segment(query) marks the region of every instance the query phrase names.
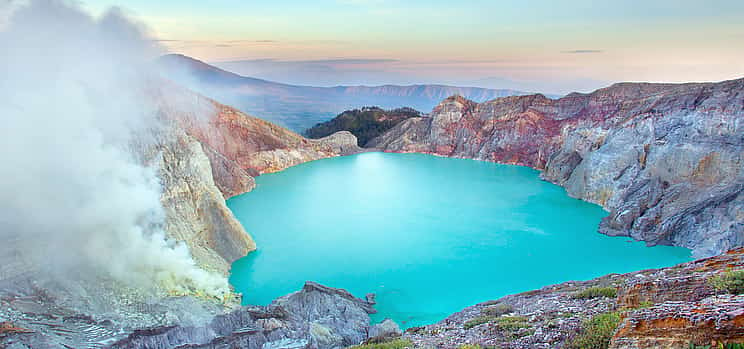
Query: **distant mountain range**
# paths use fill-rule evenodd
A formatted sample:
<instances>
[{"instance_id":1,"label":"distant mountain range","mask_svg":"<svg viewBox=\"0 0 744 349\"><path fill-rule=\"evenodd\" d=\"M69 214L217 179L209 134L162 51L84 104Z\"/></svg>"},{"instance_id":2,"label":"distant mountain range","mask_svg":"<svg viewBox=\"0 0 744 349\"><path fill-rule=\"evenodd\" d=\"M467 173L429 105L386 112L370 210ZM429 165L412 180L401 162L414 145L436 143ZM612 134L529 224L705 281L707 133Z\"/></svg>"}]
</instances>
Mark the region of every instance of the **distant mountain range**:
<instances>
[{"instance_id":1,"label":"distant mountain range","mask_svg":"<svg viewBox=\"0 0 744 349\"><path fill-rule=\"evenodd\" d=\"M178 54L170 54L161 57L158 61L158 66L162 74L166 77L212 98L233 106L247 113L281 125L298 132L301 132L319 123L327 121L343 111L366 106L377 106L387 109L410 107L427 113L443 99L453 95L459 95L477 102L483 102L500 97L531 94L527 92L508 89L493 89L470 87L460 87L441 85L421 85L399 86L395 85L318 87L290 85L238 75L221 69L190 57Z\"/></svg>"}]
</instances>

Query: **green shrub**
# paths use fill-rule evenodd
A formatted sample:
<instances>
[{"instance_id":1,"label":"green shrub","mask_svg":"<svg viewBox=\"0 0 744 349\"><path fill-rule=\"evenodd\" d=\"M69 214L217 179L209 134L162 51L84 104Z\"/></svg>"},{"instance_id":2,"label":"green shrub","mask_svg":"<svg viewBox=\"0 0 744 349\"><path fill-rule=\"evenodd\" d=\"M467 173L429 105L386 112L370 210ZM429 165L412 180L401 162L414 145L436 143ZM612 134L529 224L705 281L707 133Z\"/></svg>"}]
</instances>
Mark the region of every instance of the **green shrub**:
<instances>
[{"instance_id":1,"label":"green shrub","mask_svg":"<svg viewBox=\"0 0 744 349\"><path fill-rule=\"evenodd\" d=\"M617 289L613 287L591 287L575 293L572 297L576 299L589 299L603 297L611 298L615 298L617 294Z\"/></svg>"},{"instance_id":2,"label":"green shrub","mask_svg":"<svg viewBox=\"0 0 744 349\"><path fill-rule=\"evenodd\" d=\"M364 107L361 109L347 110L337 116L333 119L316 125L306 130L304 134L310 138L320 138L328 136L339 131L349 131L357 137L358 145L364 147L371 140L397 125L399 123L409 118L423 116L420 112L410 108L401 108L390 110L384 110L378 107Z\"/></svg>"},{"instance_id":3,"label":"green shrub","mask_svg":"<svg viewBox=\"0 0 744 349\"><path fill-rule=\"evenodd\" d=\"M619 312L608 312L597 315L583 323L580 332L566 343L566 348L571 349L584 349L588 348L597 349L607 349L610 341L617 327L620 323L621 317Z\"/></svg>"},{"instance_id":4,"label":"green shrub","mask_svg":"<svg viewBox=\"0 0 744 349\"><path fill-rule=\"evenodd\" d=\"M712 277L710 280L711 285L718 291L736 295L740 294L744 294L744 270L730 270Z\"/></svg>"},{"instance_id":5,"label":"green shrub","mask_svg":"<svg viewBox=\"0 0 744 349\"><path fill-rule=\"evenodd\" d=\"M481 312L486 315L495 316L499 316L507 314L512 312L514 308L510 305L506 304L496 304L498 305L488 307L483 309Z\"/></svg>"},{"instance_id":6,"label":"green shrub","mask_svg":"<svg viewBox=\"0 0 744 349\"><path fill-rule=\"evenodd\" d=\"M458 347L458 349L481 349L483 348L479 345L475 344L476 345L470 344L466 344Z\"/></svg>"},{"instance_id":7,"label":"green shrub","mask_svg":"<svg viewBox=\"0 0 744 349\"><path fill-rule=\"evenodd\" d=\"M467 321L463 324L463 329L470 329L476 326L493 321L493 320L497 318L493 316L480 316Z\"/></svg>"},{"instance_id":8,"label":"green shrub","mask_svg":"<svg viewBox=\"0 0 744 349\"><path fill-rule=\"evenodd\" d=\"M412 348L413 344L410 340L404 339L397 339L383 343L365 344L350 347L350 349L397 349Z\"/></svg>"},{"instance_id":9,"label":"green shrub","mask_svg":"<svg viewBox=\"0 0 744 349\"><path fill-rule=\"evenodd\" d=\"M503 316L499 317L495 316L480 316L467 321L463 325L464 329L469 329L482 324L492 322L496 324L499 328L505 331L516 331L523 328L528 328L532 326L529 323L527 318L522 316Z\"/></svg>"},{"instance_id":10,"label":"green shrub","mask_svg":"<svg viewBox=\"0 0 744 349\"><path fill-rule=\"evenodd\" d=\"M495 319L494 321L500 329L508 331L516 331L523 328L527 328L531 327L526 317L520 316L506 316L500 317Z\"/></svg>"}]
</instances>

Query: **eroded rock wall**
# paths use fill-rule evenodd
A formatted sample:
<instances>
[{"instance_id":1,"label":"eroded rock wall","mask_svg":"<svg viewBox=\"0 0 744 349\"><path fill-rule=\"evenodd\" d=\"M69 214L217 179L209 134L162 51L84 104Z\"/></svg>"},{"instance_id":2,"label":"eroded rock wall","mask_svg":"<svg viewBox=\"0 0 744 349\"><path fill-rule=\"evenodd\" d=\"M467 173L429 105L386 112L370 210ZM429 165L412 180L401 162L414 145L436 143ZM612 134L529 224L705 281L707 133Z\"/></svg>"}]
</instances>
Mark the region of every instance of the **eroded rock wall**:
<instances>
[{"instance_id":1,"label":"eroded rock wall","mask_svg":"<svg viewBox=\"0 0 744 349\"><path fill-rule=\"evenodd\" d=\"M250 191L255 187L254 177L264 173L275 172L307 161L359 152L360 148L356 146L356 138L348 132L341 132L319 140L310 140L281 127L248 115L172 84L164 83L168 90L156 89L154 94L165 124L156 136L158 143L144 150L146 162L158 169L163 185L163 205L166 211L166 231L171 239L187 243L196 261L202 268L227 275L231 264L256 248L254 241L226 206L225 199Z\"/></svg>"},{"instance_id":2,"label":"eroded rock wall","mask_svg":"<svg viewBox=\"0 0 744 349\"><path fill-rule=\"evenodd\" d=\"M245 114L231 107L209 100L208 110L212 112L206 117L192 113L181 113L176 119L187 133L201 142L212 163L212 170L215 182L227 198L249 191L256 185L251 178L261 174L276 172L304 162L325 158L355 153L362 150L356 145L356 138L348 132L340 132L318 140L310 140L284 128L271 123Z\"/></svg>"},{"instance_id":3,"label":"eroded rock wall","mask_svg":"<svg viewBox=\"0 0 744 349\"><path fill-rule=\"evenodd\" d=\"M529 166L543 171L542 178L565 187L569 195L602 205L610 213L598 230L609 235L624 235L653 244L667 244L692 248L696 257L711 256L744 244L744 79L717 83L668 84L622 83L587 94L574 93L555 101L539 95L500 98L489 102L478 104L460 97L449 97L433 110L430 118L411 118L370 142L371 146L390 152L419 152Z\"/></svg>"},{"instance_id":4,"label":"eroded rock wall","mask_svg":"<svg viewBox=\"0 0 744 349\"><path fill-rule=\"evenodd\" d=\"M255 243L227 207L223 195L213 179L211 162L202 144L179 128L174 128L161 136L162 141L154 147L149 162L157 168L163 189L161 198L166 216L166 223L164 229L171 239L184 242L188 245L195 262L204 269L226 275L232 262L244 256L256 248Z\"/></svg>"}]
</instances>

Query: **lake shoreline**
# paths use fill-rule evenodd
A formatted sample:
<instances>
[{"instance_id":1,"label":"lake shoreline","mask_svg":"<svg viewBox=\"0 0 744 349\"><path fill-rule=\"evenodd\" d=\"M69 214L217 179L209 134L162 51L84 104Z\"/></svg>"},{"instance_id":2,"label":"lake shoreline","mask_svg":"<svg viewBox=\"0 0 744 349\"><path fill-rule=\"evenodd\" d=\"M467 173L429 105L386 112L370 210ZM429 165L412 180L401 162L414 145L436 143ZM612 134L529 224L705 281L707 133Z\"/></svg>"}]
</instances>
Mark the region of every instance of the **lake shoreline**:
<instances>
[{"instance_id":1,"label":"lake shoreline","mask_svg":"<svg viewBox=\"0 0 744 349\"><path fill-rule=\"evenodd\" d=\"M253 234L260 250L233 264L231 279L237 290L245 295L244 304L267 304L277 297L290 292L309 280L346 289L359 296L369 293L377 293L378 321L390 316L405 328L435 322L471 304L501 296L572 279L588 279L612 272L621 272L672 265L689 259L672 259L666 263L659 260L668 247L648 248L639 243L628 244L625 238L611 238L596 233L596 226L607 213L598 206L568 197L559 186L540 180L538 171L531 168L430 156L426 154L400 154L375 152L308 162L276 173L257 177L257 187L251 193L228 200L228 205L247 230ZM464 284L474 279L480 279L482 291L459 290L444 298L465 298L432 313L442 301L425 286L413 289L398 287L417 275L439 273L414 260L401 259L400 254L410 254L463 276L454 280L433 276L418 282L423 285ZM584 256L589 259L624 261L621 269L602 269L595 266L581 267L581 259L575 256L575 268L560 264L540 273L545 258L556 260L567 259L559 253L532 249L539 239L547 239L552 247L579 240L599 244L594 247L560 247L564 254ZM525 266L505 274L505 280L520 280L525 275L538 274L539 280L532 282L520 281L508 288L498 285L503 282L485 282L479 268L501 265L488 262L500 258L518 261ZM343 265L343 258L321 260L326 255L339 254L351 260L356 256L366 256L374 261L359 264L347 263L345 270L317 272L329 265ZM354 276L343 275L351 272L382 280L388 276L379 274L378 269L388 269L400 274L376 283L360 280L364 287L355 287ZM609 251L602 257L588 257L586 250L601 250L609 248L620 250L615 259ZM556 207L564 207L564 214L574 207L584 210L564 217L550 217ZM492 233L497 227L516 224L514 232L501 235ZM450 253L483 255L482 259L458 257L431 257ZM262 291L274 279L283 286L266 294ZM566 237L543 236L553 225ZM397 223L390 228L376 223L378 216ZM528 242L509 241L510 235L527 234ZM510 249L506 245L523 251L516 255L498 255ZM490 239L502 239L494 245L477 246ZM313 236L306 231L314 229L326 232L321 236ZM499 194L496 190L503 185L514 191ZM539 206L539 213L529 213L528 205ZM252 277L243 281L238 275L247 271ZM471 226L484 237L468 237L472 232ZM396 309L403 304L419 304L414 308ZM411 270L411 276L404 276L400 266ZM412 240L399 236L403 231L416 238ZM447 222L455 220L458 226L446 228ZM432 241L429 232L442 235ZM341 234L338 241L327 234ZM439 211L427 206L451 208ZM510 217L503 221L488 216ZM287 216L300 223L286 222ZM347 239L360 241L360 247ZM293 251L292 257L285 256L286 251ZM376 235L385 242L369 238ZM433 249L430 253L413 251ZM369 250L380 243L379 250ZM265 268L277 268L271 273ZM243 202L251 205L238 207Z\"/></svg>"}]
</instances>

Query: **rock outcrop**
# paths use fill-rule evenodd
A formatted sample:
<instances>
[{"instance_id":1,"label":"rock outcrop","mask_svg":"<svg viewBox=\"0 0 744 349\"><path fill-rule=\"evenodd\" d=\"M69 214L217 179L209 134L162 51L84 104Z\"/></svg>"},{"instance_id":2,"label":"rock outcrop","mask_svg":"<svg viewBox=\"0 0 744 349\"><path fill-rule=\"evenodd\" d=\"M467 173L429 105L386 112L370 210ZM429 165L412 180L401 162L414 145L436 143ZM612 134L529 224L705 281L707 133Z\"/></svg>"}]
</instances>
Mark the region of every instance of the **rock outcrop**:
<instances>
[{"instance_id":1,"label":"rock outcrop","mask_svg":"<svg viewBox=\"0 0 744 349\"><path fill-rule=\"evenodd\" d=\"M598 229L605 234L629 236L649 243L681 246L693 249L696 257L711 256L744 244L744 79L716 83L670 84L622 83L587 94L574 93L556 100L537 95L500 98L480 104L458 97L448 98L433 110L430 118L410 118L367 144L388 152L419 152L529 166L543 171L542 178L565 187L569 195L601 205L610 212Z\"/></svg>"},{"instance_id":2,"label":"rock outcrop","mask_svg":"<svg viewBox=\"0 0 744 349\"><path fill-rule=\"evenodd\" d=\"M162 203L166 211L166 231L171 239L187 243L196 262L203 268L226 275L231 263L255 249L255 244L226 206L225 199L252 190L255 186L254 177L264 173L275 172L307 161L359 152L355 137L346 131L316 140L309 140L291 131L245 114L235 109L165 82L166 90L158 90L154 95L166 125L155 135L159 142L143 150L145 162L158 168L163 187Z\"/></svg>"},{"instance_id":3,"label":"rock outcrop","mask_svg":"<svg viewBox=\"0 0 744 349\"><path fill-rule=\"evenodd\" d=\"M308 282L302 290L278 299L268 306L248 306L197 321L155 325L134 330L120 327L119 323L99 319L97 315L81 313L44 298L42 294L4 297L0 302L3 307L0 317L10 315L18 318L24 327L10 322L0 323L0 347L45 349L50 348L118 348L122 349L171 348L339 348L357 344L365 340L370 326L369 314L374 312L372 304L352 296L346 291ZM194 299L186 298L176 299L170 310L198 311L200 303L189 304ZM166 305L152 305L151 313L155 315L166 310ZM6 307L26 311L13 314L5 314Z\"/></svg>"},{"instance_id":4,"label":"rock outcrop","mask_svg":"<svg viewBox=\"0 0 744 349\"><path fill-rule=\"evenodd\" d=\"M188 245L193 258L201 268L226 275L232 262L244 256L256 248L254 241L226 206L224 197L213 179L213 172L209 157L202 143L179 128L173 127L158 135L159 142L148 149L145 161L157 169L163 188L161 199L166 216L164 229L170 239L183 242Z\"/></svg>"},{"instance_id":5,"label":"rock outcrop","mask_svg":"<svg viewBox=\"0 0 744 349\"><path fill-rule=\"evenodd\" d=\"M377 107L364 107L360 109L347 110L337 116L331 120L318 124L308 129L303 133L307 136L315 139L328 136L340 131L348 131L357 137L358 144L363 147L372 139L382 134L396 125L405 120L414 117L421 117L422 113L410 108L400 108L387 110Z\"/></svg>"},{"instance_id":6,"label":"rock outcrop","mask_svg":"<svg viewBox=\"0 0 744 349\"><path fill-rule=\"evenodd\" d=\"M695 303L685 302L668 302L652 308L639 310L628 315L611 342L611 349L652 348L685 348L692 344L702 346L720 343L744 343L744 295L733 296L729 295L707 297Z\"/></svg>"},{"instance_id":7,"label":"rock outcrop","mask_svg":"<svg viewBox=\"0 0 744 349\"><path fill-rule=\"evenodd\" d=\"M744 342L744 295L723 295L710 284L711 277L728 270L744 270L744 247L715 257L695 261L664 269L648 270L625 274L612 274L588 281L572 281L502 298L472 306L452 315L436 324L408 329L403 337L411 340L416 347L456 348L465 344L473 344L485 347L514 348L560 348L579 334L585 321L600 314L617 311L622 319L620 324L606 339L611 348L687 348L691 343L700 345L714 342L735 343ZM582 291L597 287L615 290L616 296L589 295L579 296Z\"/></svg>"},{"instance_id":8,"label":"rock outcrop","mask_svg":"<svg viewBox=\"0 0 744 349\"><path fill-rule=\"evenodd\" d=\"M369 314L374 312L372 306L365 301L355 298L344 290L326 287L312 282L307 282L301 291L279 298L266 307L252 306L244 307L227 314L217 316L208 324L201 326L168 326L135 331L110 347L121 349L158 348L249 348L253 349L266 348L338 348L358 344L366 339L370 321Z\"/></svg>"}]
</instances>

